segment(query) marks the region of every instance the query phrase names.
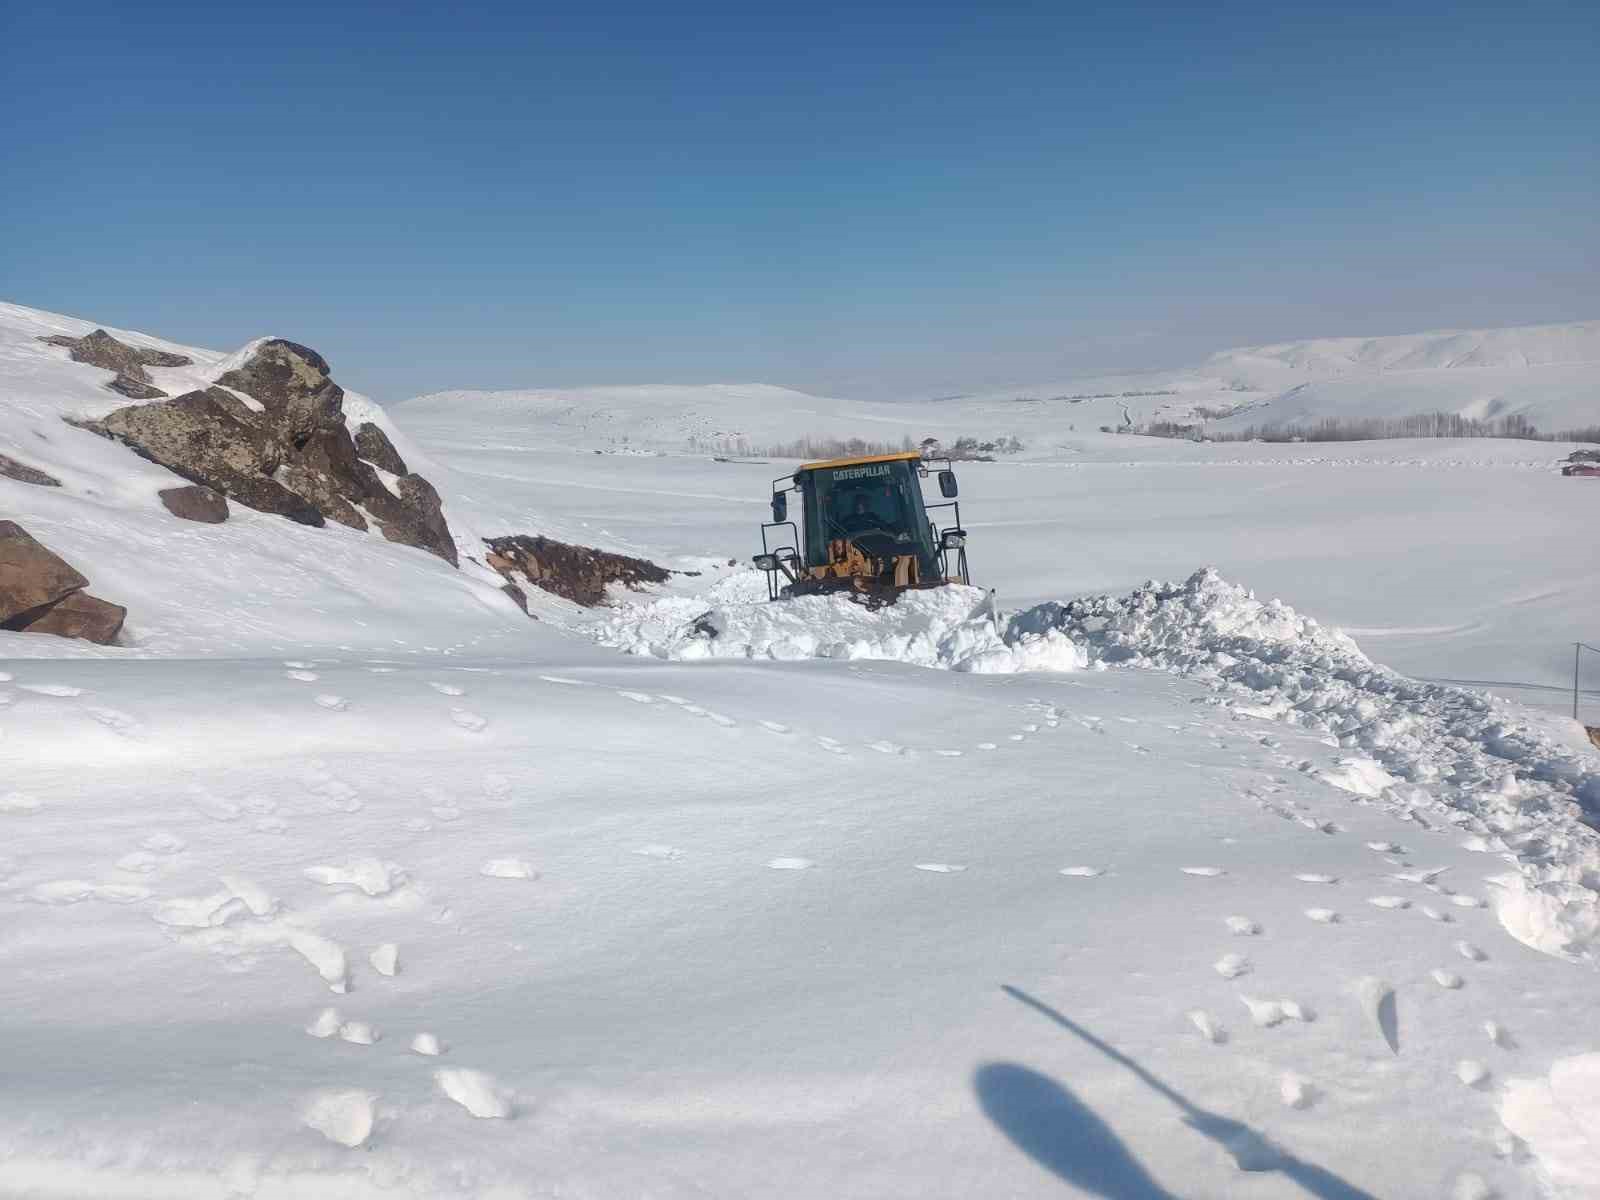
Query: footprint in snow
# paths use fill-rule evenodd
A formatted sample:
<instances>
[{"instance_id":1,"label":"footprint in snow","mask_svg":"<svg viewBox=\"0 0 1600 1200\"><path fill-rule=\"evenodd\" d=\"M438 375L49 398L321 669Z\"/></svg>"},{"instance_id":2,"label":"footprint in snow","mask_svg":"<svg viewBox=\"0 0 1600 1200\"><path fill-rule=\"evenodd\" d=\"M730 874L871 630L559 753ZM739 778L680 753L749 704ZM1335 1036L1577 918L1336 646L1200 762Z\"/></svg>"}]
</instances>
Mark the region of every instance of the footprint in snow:
<instances>
[{"instance_id":1,"label":"footprint in snow","mask_svg":"<svg viewBox=\"0 0 1600 1200\"><path fill-rule=\"evenodd\" d=\"M283 660L283 667L294 669L310 669L316 666L314 661L292 660Z\"/></svg>"},{"instance_id":2,"label":"footprint in snow","mask_svg":"<svg viewBox=\"0 0 1600 1200\"><path fill-rule=\"evenodd\" d=\"M977 749L981 751L993 751L998 749L997 744L992 742L982 742L977 744Z\"/></svg>"},{"instance_id":3,"label":"footprint in snow","mask_svg":"<svg viewBox=\"0 0 1600 1200\"><path fill-rule=\"evenodd\" d=\"M1490 1078L1490 1071L1481 1061L1467 1059L1462 1060L1457 1064L1456 1075L1459 1081L1467 1087L1477 1089L1486 1086Z\"/></svg>"},{"instance_id":4,"label":"footprint in snow","mask_svg":"<svg viewBox=\"0 0 1600 1200\"><path fill-rule=\"evenodd\" d=\"M60 698L75 698L85 694L85 690L75 686L60 684L21 684L17 686L22 690L45 696Z\"/></svg>"},{"instance_id":5,"label":"footprint in snow","mask_svg":"<svg viewBox=\"0 0 1600 1200\"><path fill-rule=\"evenodd\" d=\"M430 807L430 812L439 820L447 823L459 820L463 814L463 810L457 806L450 804L441 804Z\"/></svg>"},{"instance_id":6,"label":"footprint in snow","mask_svg":"<svg viewBox=\"0 0 1600 1200\"><path fill-rule=\"evenodd\" d=\"M465 695L465 689L455 685L441 682L431 681L427 684L431 689L442 695L456 697Z\"/></svg>"},{"instance_id":7,"label":"footprint in snow","mask_svg":"<svg viewBox=\"0 0 1600 1200\"><path fill-rule=\"evenodd\" d=\"M325 693L317 695L313 700L318 706L330 711L345 711L349 709L351 703L346 699L338 695Z\"/></svg>"},{"instance_id":8,"label":"footprint in snow","mask_svg":"<svg viewBox=\"0 0 1600 1200\"><path fill-rule=\"evenodd\" d=\"M1359 1005L1379 1031L1392 1053L1399 1054L1400 1044L1396 995L1392 986L1383 980L1369 976L1358 979L1353 989Z\"/></svg>"},{"instance_id":9,"label":"footprint in snow","mask_svg":"<svg viewBox=\"0 0 1600 1200\"><path fill-rule=\"evenodd\" d=\"M457 707L451 709L451 719L457 726L470 733L481 733L487 728L489 723L487 719L467 709Z\"/></svg>"},{"instance_id":10,"label":"footprint in snow","mask_svg":"<svg viewBox=\"0 0 1600 1200\"><path fill-rule=\"evenodd\" d=\"M639 704L648 705L655 703L654 697L648 694L642 692L625 690L620 690L616 693L621 697Z\"/></svg>"},{"instance_id":11,"label":"footprint in snow","mask_svg":"<svg viewBox=\"0 0 1600 1200\"><path fill-rule=\"evenodd\" d=\"M1410 906L1410 900L1404 897L1389 895L1383 895L1369 898L1368 903L1379 908L1389 910L1402 910Z\"/></svg>"},{"instance_id":12,"label":"footprint in snow","mask_svg":"<svg viewBox=\"0 0 1600 1200\"><path fill-rule=\"evenodd\" d=\"M914 865L916 870L937 873L958 873L967 870L966 865L934 862L928 863L918 863Z\"/></svg>"},{"instance_id":13,"label":"footprint in snow","mask_svg":"<svg viewBox=\"0 0 1600 1200\"><path fill-rule=\"evenodd\" d=\"M687 699L683 697L671 694L657 694L657 697L661 700L677 706L682 706L689 703Z\"/></svg>"},{"instance_id":14,"label":"footprint in snow","mask_svg":"<svg viewBox=\"0 0 1600 1200\"><path fill-rule=\"evenodd\" d=\"M714 723L723 727L734 727L739 723L735 719L716 712L707 710L702 713Z\"/></svg>"},{"instance_id":15,"label":"footprint in snow","mask_svg":"<svg viewBox=\"0 0 1600 1200\"><path fill-rule=\"evenodd\" d=\"M674 861L683 858L683 852L677 848L667 844L650 844L636 849L633 853L640 856L658 860Z\"/></svg>"},{"instance_id":16,"label":"footprint in snow","mask_svg":"<svg viewBox=\"0 0 1600 1200\"><path fill-rule=\"evenodd\" d=\"M1226 870L1218 867L1204 866L1181 867L1181 872L1190 876L1211 878L1223 876L1227 874Z\"/></svg>"},{"instance_id":17,"label":"footprint in snow","mask_svg":"<svg viewBox=\"0 0 1600 1200\"><path fill-rule=\"evenodd\" d=\"M1515 1042L1510 1033L1504 1027L1494 1020L1485 1020L1483 1027L1486 1035L1493 1044L1504 1049L1515 1049Z\"/></svg>"},{"instance_id":18,"label":"footprint in snow","mask_svg":"<svg viewBox=\"0 0 1600 1200\"><path fill-rule=\"evenodd\" d=\"M182 851L186 845L183 839L167 831L157 831L143 838L139 845L144 849L160 855L173 855Z\"/></svg>"},{"instance_id":19,"label":"footprint in snow","mask_svg":"<svg viewBox=\"0 0 1600 1200\"><path fill-rule=\"evenodd\" d=\"M759 723L762 728L770 732L777 734L786 734L790 732L790 727L784 724L778 722L767 720L761 720Z\"/></svg>"},{"instance_id":20,"label":"footprint in snow","mask_svg":"<svg viewBox=\"0 0 1600 1200\"><path fill-rule=\"evenodd\" d=\"M1205 1040L1213 1044L1224 1044L1227 1040L1227 1032L1212 1016L1203 1010L1196 1009L1189 1012L1187 1016L1191 1023Z\"/></svg>"},{"instance_id":21,"label":"footprint in snow","mask_svg":"<svg viewBox=\"0 0 1600 1200\"><path fill-rule=\"evenodd\" d=\"M1311 1106L1316 1099L1317 1091L1307 1080L1293 1072L1285 1072L1280 1081L1280 1098L1285 1106L1294 1109L1303 1109Z\"/></svg>"},{"instance_id":22,"label":"footprint in snow","mask_svg":"<svg viewBox=\"0 0 1600 1200\"><path fill-rule=\"evenodd\" d=\"M769 861L766 865L771 869L792 871L812 869L815 865L813 861L805 858L797 857L780 857Z\"/></svg>"},{"instance_id":23,"label":"footprint in snow","mask_svg":"<svg viewBox=\"0 0 1600 1200\"><path fill-rule=\"evenodd\" d=\"M316 1093L309 1099L302 1112L302 1123L337 1144L353 1149L363 1145L370 1136L375 1122L374 1095L367 1091L349 1090L345 1091L328 1091Z\"/></svg>"},{"instance_id":24,"label":"footprint in snow","mask_svg":"<svg viewBox=\"0 0 1600 1200\"><path fill-rule=\"evenodd\" d=\"M378 973L386 977L393 977L398 973L399 961L399 949L396 943L382 943L369 954L369 962Z\"/></svg>"},{"instance_id":25,"label":"footprint in snow","mask_svg":"<svg viewBox=\"0 0 1600 1200\"><path fill-rule=\"evenodd\" d=\"M333 1036L338 1033L344 1021L336 1008L324 1008L310 1023L305 1026L305 1031L308 1035L321 1039L325 1039Z\"/></svg>"},{"instance_id":26,"label":"footprint in snow","mask_svg":"<svg viewBox=\"0 0 1600 1200\"><path fill-rule=\"evenodd\" d=\"M1248 958L1239 954L1229 953L1213 964L1214 970L1225 979L1233 979L1251 972L1252 966Z\"/></svg>"},{"instance_id":27,"label":"footprint in snow","mask_svg":"<svg viewBox=\"0 0 1600 1200\"><path fill-rule=\"evenodd\" d=\"M1455 894L1450 897L1451 903L1457 907L1468 908L1480 908L1485 907L1485 902L1478 898L1462 894Z\"/></svg>"},{"instance_id":28,"label":"footprint in snow","mask_svg":"<svg viewBox=\"0 0 1600 1200\"><path fill-rule=\"evenodd\" d=\"M486 877L505 879L534 880L538 878L539 874L532 865L524 860L513 858L503 858L488 861L479 869L479 874Z\"/></svg>"},{"instance_id":29,"label":"footprint in snow","mask_svg":"<svg viewBox=\"0 0 1600 1200\"><path fill-rule=\"evenodd\" d=\"M1086 865L1070 866L1060 869L1059 874L1069 877L1092 878L1101 876L1104 872L1102 868Z\"/></svg>"},{"instance_id":30,"label":"footprint in snow","mask_svg":"<svg viewBox=\"0 0 1600 1200\"><path fill-rule=\"evenodd\" d=\"M415 817L405 819L401 824L402 830L412 833L425 833L431 831L432 825L425 819Z\"/></svg>"},{"instance_id":31,"label":"footprint in snow","mask_svg":"<svg viewBox=\"0 0 1600 1200\"><path fill-rule=\"evenodd\" d=\"M197 785L189 789L193 806L208 818L221 822L230 822L238 818L243 811L240 805L231 800L216 795Z\"/></svg>"},{"instance_id":32,"label":"footprint in snow","mask_svg":"<svg viewBox=\"0 0 1600 1200\"><path fill-rule=\"evenodd\" d=\"M313 671L300 669L290 670L285 672L286 677L292 680L302 682L314 682L319 679L319 675Z\"/></svg>"},{"instance_id":33,"label":"footprint in snow","mask_svg":"<svg viewBox=\"0 0 1600 1200\"><path fill-rule=\"evenodd\" d=\"M952 748L940 748L934 750L935 755L945 757L959 757L963 756L963 750Z\"/></svg>"},{"instance_id":34,"label":"footprint in snow","mask_svg":"<svg viewBox=\"0 0 1600 1200\"><path fill-rule=\"evenodd\" d=\"M1449 990L1460 989L1463 985L1463 981L1460 975L1442 968L1436 968L1429 972L1434 981L1442 988Z\"/></svg>"},{"instance_id":35,"label":"footprint in snow","mask_svg":"<svg viewBox=\"0 0 1600 1200\"><path fill-rule=\"evenodd\" d=\"M1304 915L1314 922L1325 924L1334 924L1340 922L1339 914L1334 910L1326 908L1310 908L1305 910Z\"/></svg>"},{"instance_id":36,"label":"footprint in snow","mask_svg":"<svg viewBox=\"0 0 1600 1200\"><path fill-rule=\"evenodd\" d=\"M816 739L817 744L825 750L836 755L844 756L847 752L842 744L834 738L818 736Z\"/></svg>"},{"instance_id":37,"label":"footprint in snow","mask_svg":"<svg viewBox=\"0 0 1600 1200\"><path fill-rule=\"evenodd\" d=\"M1311 884L1326 885L1333 885L1339 882L1338 876L1320 873L1300 873L1293 876L1298 881Z\"/></svg>"},{"instance_id":38,"label":"footprint in snow","mask_svg":"<svg viewBox=\"0 0 1600 1200\"><path fill-rule=\"evenodd\" d=\"M0 795L0 813L30 813L39 810L42 806L42 802L36 797L28 793L17 791L12 791Z\"/></svg>"},{"instance_id":39,"label":"footprint in snow","mask_svg":"<svg viewBox=\"0 0 1600 1200\"><path fill-rule=\"evenodd\" d=\"M480 1071L465 1069L443 1069L435 1072L435 1080L443 1093L475 1117L483 1119L506 1119L512 1117L513 1107L512 1096L489 1075Z\"/></svg>"},{"instance_id":40,"label":"footprint in snow","mask_svg":"<svg viewBox=\"0 0 1600 1200\"><path fill-rule=\"evenodd\" d=\"M1372 841L1365 844L1368 849L1381 854L1404 854L1406 850L1398 844L1388 841Z\"/></svg>"},{"instance_id":41,"label":"footprint in snow","mask_svg":"<svg viewBox=\"0 0 1600 1200\"><path fill-rule=\"evenodd\" d=\"M94 720L117 735L133 740L141 740L144 736L144 729L140 721L130 714L115 709L95 706L86 708L85 712Z\"/></svg>"},{"instance_id":42,"label":"footprint in snow","mask_svg":"<svg viewBox=\"0 0 1600 1200\"><path fill-rule=\"evenodd\" d=\"M554 684L570 686L587 686L583 681L567 677L551 675L540 675L538 678L543 681Z\"/></svg>"},{"instance_id":43,"label":"footprint in snow","mask_svg":"<svg viewBox=\"0 0 1600 1200\"><path fill-rule=\"evenodd\" d=\"M1485 961L1487 955L1480 949L1465 941L1458 941L1456 945L1457 952L1464 958L1470 961L1477 962Z\"/></svg>"},{"instance_id":44,"label":"footprint in snow","mask_svg":"<svg viewBox=\"0 0 1600 1200\"><path fill-rule=\"evenodd\" d=\"M443 1047L440 1041L434 1034L427 1032L419 1032L412 1040L410 1044L411 1050L418 1054L431 1057L439 1056L443 1051Z\"/></svg>"},{"instance_id":45,"label":"footprint in snow","mask_svg":"<svg viewBox=\"0 0 1600 1200\"><path fill-rule=\"evenodd\" d=\"M1433 921L1441 923L1453 923L1451 915L1431 905L1421 905L1418 909L1424 916Z\"/></svg>"},{"instance_id":46,"label":"footprint in snow","mask_svg":"<svg viewBox=\"0 0 1600 1200\"><path fill-rule=\"evenodd\" d=\"M1243 916L1227 916L1225 920L1225 924L1231 933L1237 936L1255 936L1260 934L1261 926L1255 921Z\"/></svg>"},{"instance_id":47,"label":"footprint in snow","mask_svg":"<svg viewBox=\"0 0 1600 1200\"><path fill-rule=\"evenodd\" d=\"M896 743L886 740L877 740L867 744L868 748L885 755L903 755L907 753L906 748Z\"/></svg>"},{"instance_id":48,"label":"footprint in snow","mask_svg":"<svg viewBox=\"0 0 1600 1200\"><path fill-rule=\"evenodd\" d=\"M341 1039L352 1044L363 1045L372 1045L381 1039L382 1034L369 1023L360 1021L348 1021L341 1024L338 1034Z\"/></svg>"}]
</instances>

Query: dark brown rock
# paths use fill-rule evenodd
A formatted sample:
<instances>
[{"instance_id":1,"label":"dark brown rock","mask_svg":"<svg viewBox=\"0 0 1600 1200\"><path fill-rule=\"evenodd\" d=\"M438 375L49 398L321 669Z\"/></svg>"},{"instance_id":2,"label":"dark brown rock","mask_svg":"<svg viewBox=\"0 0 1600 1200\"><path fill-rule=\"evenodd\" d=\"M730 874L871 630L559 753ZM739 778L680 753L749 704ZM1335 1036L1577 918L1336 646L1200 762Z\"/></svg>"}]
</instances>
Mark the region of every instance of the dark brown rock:
<instances>
[{"instance_id":1,"label":"dark brown rock","mask_svg":"<svg viewBox=\"0 0 1600 1200\"><path fill-rule=\"evenodd\" d=\"M358 426L354 440L357 451L361 458L394 475L404 475L408 473L405 463L383 430L373 422L363 422Z\"/></svg>"},{"instance_id":2,"label":"dark brown rock","mask_svg":"<svg viewBox=\"0 0 1600 1200\"><path fill-rule=\"evenodd\" d=\"M671 572L650 561L592 548L564 543L540 536L514 535L485 540L491 551L486 557L489 564L503 574L519 573L534 585L584 606L594 606L605 602L607 586L615 581L631 588L667 581Z\"/></svg>"},{"instance_id":3,"label":"dark brown rock","mask_svg":"<svg viewBox=\"0 0 1600 1200\"><path fill-rule=\"evenodd\" d=\"M380 487L380 494L367 498L366 508L378 521L382 533L388 540L428 550L456 566L458 562L457 550L444 517L438 493L424 477L408 473L398 480L399 498Z\"/></svg>"},{"instance_id":4,"label":"dark brown rock","mask_svg":"<svg viewBox=\"0 0 1600 1200\"><path fill-rule=\"evenodd\" d=\"M331 380L328 362L311 348L281 339L272 339L262 343L248 362L220 377L217 382L245 393L261 403L274 420L274 424L292 440L303 439L319 427L342 423L343 389Z\"/></svg>"},{"instance_id":5,"label":"dark brown rock","mask_svg":"<svg viewBox=\"0 0 1600 1200\"><path fill-rule=\"evenodd\" d=\"M40 486L53 487L61 486L60 481L46 473L0 453L0 475L21 482Z\"/></svg>"},{"instance_id":6,"label":"dark brown rock","mask_svg":"<svg viewBox=\"0 0 1600 1200\"><path fill-rule=\"evenodd\" d=\"M508 581L500 589L512 599L521 609L525 614L529 615L528 600L525 590L515 583Z\"/></svg>"},{"instance_id":7,"label":"dark brown rock","mask_svg":"<svg viewBox=\"0 0 1600 1200\"><path fill-rule=\"evenodd\" d=\"M161 490L158 494L162 503L171 514L181 519L210 524L222 523L228 518L229 512L226 498L207 486L195 484Z\"/></svg>"},{"instance_id":8,"label":"dark brown rock","mask_svg":"<svg viewBox=\"0 0 1600 1200\"><path fill-rule=\"evenodd\" d=\"M20 526L10 521L0 521L0 622L7 622L21 615L47 606L87 586L88 580L57 555L39 543Z\"/></svg>"},{"instance_id":9,"label":"dark brown rock","mask_svg":"<svg viewBox=\"0 0 1600 1200\"><path fill-rule=\"evenodd\" d=\"M67 348L72 360L111 371L121 379L149 385L150 379L144 368L148 366L168 367L190 365L192 360L185 356L151 349L136 347L121 342L102 329L96 329L89 334L77 338L66 335L48 335L38 339L46 343ZM114 380L110 386L114 386L121 380Z\"/></svg>"},{"instance_id":10,"label":"dark brown rock","mask_svg":"<svg viewBox=\"0 0 1600 1200\"><path fill-rule=\"evenodd\" d=\"M98 598L80 590L71 593L56 602L29 611L4 622L0 627L10 631L47 634L69 638L81 638L100 644L113 644L126 618L126 608Z\"/></svg>"},{"instance_id":11,"label":"dark brown rock","mask_svg":"<svg viewBox=\"0 0 1600 1200\"><path fill-rule=\"evenodd\" d=\"M109 389L131 399L142 400L163 398L168 397L168 393L150 383L141 382L125 375L118 375L105 385Z\"/></svg>"}]
</instances>

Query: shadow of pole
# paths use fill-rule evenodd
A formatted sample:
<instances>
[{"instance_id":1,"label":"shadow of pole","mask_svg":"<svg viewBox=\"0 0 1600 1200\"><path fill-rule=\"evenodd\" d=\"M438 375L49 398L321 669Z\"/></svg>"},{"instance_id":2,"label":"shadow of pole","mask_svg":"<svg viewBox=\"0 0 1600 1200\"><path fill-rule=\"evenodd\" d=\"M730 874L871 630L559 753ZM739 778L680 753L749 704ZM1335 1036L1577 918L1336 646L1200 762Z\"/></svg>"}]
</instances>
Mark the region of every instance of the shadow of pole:
<instances>
[{"instance_id":1,"label":"shadow of pole","mask_svg":"<svg viewBox=\"0 0 1600 1200\"><path fill-rule=\"evenodd\" d=\"M1114 1200L1171 1196L1149 1177L1104 1124L1078 1100L1040 1075L1036 1078L1065 1095L1069 1105L1039 1088L1038 1082L1029 1082L1040 1116L1027 1119L1007 1107L984 1104L985 1111L1020 1148L1065 1179ZM1324 1168L1306 1162L1279 1147L1248 1125L1203 1109L1127 1056L1050 1006L1012 985L1002 985L1003 992L1049 1019L1127 1070L1179 1109L1186 1124L1222 1146L1242 1171L1279 1171L1319 1200L1378 1200ZM1088 1144L1082 1112L1104 1133L1103 1153L1110 1155L1111 1173L1101 1181L1121 1190L1111 1190L1088 1183L1078 1151L1055 1148L1040 1154L1034 1147L1047 1139L1039 1124L1053 1116L1062 1122L1057 1137L1070 1136L1078 1143ZM974 1083L983 1104L985 1072L1001 1068L997 1065L981 1068ZM1011 1085L1012 1094L1027 1097L1028 1091L1018 1081ZM999 1112L1012 1123L1006 1125L995 1113Z\"/></svg>"}]
</instances>

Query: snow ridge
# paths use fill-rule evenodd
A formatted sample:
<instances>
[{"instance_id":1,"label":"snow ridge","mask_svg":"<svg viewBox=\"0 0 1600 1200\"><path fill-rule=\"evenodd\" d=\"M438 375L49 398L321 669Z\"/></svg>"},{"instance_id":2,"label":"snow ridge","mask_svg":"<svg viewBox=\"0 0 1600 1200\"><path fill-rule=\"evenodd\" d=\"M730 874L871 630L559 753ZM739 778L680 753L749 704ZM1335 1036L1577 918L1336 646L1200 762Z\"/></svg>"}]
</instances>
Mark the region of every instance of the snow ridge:
<instances>
[{"instance_id":1,"label":"snow ridge","mask_svg":"<svg viewBox=\"0 0 1600 1200\"><path fill-rule=\"evenodd\" d=\"M1382 801L1423 826L1443 821L1477 837L1482 850L1503 855L1516 869L1498 879L1497 914L1509 933L1540 951L1570 957L1588 957L1600 942L1600 837L1590 823L1600 817L1600 765L1591 754L1570 748L1530 710L1488 695L1412 680L1367 658L1354 641L1275 600L1263 602L1207 567L1179 584L1151 582L1125 596L1095 596L1039 606L1010 618L1007 641L1058 631L1070 637L1093 665L1125 665L1170 671L1209 684L1234 711L1325 732L1355 754L1327 782Z\"/></svg>"}]
</instances>

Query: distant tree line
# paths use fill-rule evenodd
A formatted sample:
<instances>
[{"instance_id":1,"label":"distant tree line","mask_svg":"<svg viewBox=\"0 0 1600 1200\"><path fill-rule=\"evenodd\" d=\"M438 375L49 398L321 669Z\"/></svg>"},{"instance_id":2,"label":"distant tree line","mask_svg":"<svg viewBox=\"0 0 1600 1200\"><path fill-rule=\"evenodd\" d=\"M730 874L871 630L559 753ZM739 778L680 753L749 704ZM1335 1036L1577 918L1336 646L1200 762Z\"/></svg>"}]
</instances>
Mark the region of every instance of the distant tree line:
<instances>
[{"instance_id":1,"label":"distant tree line","mask_svg":"<svg viewBox=\"0 0 1600 1200\"><path fill-rule=\"evenodd\" d=\"M1542 433L1526 416L1512 415L1492 420L1480 420L1453 413L1440 411L1387 418L1326 418L1306 425L1282 424L1253 425L1237 431L1205 432L1202 424L1159 420L1126 431L1163 437L1222 442L1342 442L1412 438L1495 438L1561 442L1600 442L1600 425Z\"/></svg>"}]
</instances>

